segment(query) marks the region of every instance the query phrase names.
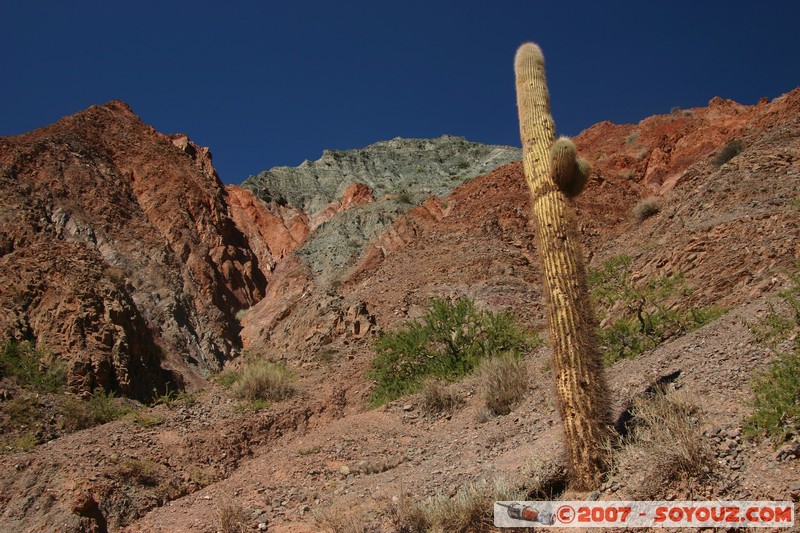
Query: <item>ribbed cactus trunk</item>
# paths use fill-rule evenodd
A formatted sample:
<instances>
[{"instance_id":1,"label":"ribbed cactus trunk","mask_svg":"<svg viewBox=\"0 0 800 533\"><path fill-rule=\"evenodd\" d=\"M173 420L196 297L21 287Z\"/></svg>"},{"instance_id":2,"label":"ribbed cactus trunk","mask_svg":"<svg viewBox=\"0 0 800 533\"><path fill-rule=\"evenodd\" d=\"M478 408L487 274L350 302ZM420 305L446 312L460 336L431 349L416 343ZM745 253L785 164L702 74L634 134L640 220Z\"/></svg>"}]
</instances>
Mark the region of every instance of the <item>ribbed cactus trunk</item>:
<instances>
[{"instance_id":1,"label":"ribbed cactus trunk","mask_svg":"<svg viewBox=\"0 0 800 533\"><path fill-rule=\"evenodd\" d=\"M516 85L525 177L531 193L532 212L536 227L538 249L542 262L550 332L553 344L553 368L556 378L556 388L566 441L572 487L578 490L588 490L597 486L605 466L605 445L610 433L609 395L595 336L595 321L586 281L586 273L578 236L576 215L565 196L579 193L589 172L585 161L563 162L560 157L575 157L574 146L564 148L562 140L554 147L554 127L545 77L543 56L537 44L528 43L519 48L515 60Z\"/></svg>"}]
</instances>

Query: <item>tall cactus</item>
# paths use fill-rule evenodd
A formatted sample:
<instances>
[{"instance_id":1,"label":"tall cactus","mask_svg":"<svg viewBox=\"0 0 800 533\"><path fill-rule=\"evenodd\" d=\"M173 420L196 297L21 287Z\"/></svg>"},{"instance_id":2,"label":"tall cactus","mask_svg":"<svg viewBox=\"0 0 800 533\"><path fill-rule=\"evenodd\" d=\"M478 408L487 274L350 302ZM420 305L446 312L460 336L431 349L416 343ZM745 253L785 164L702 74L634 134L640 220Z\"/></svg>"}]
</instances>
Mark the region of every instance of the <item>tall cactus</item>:
<instances>
[{"instance_id":1,"label":"tall cactus","mask_svg":"<svg viewBox=\"0 0 800 533\"><path fill-rule=\"evenodd\" d=\"M605 445L610 433L610 415L608 390L594 332L595 321L586 281L586 274L578 234L576 214L565 198L577 195L583 188L590 171L587 162L576 158L574 145L567 139L554 140L555 127L550 111L550 104L544 69L544 59L540 48L531 42L520 46L515 58L517 97L525 176L531 195L533 217L536 223L537 243L542 262L550 332L554 347L553 368L556 378L556 390L565 433L572 485L576 490L590 489L598 484L605 465Z\"/></svg>"}]
</instances>

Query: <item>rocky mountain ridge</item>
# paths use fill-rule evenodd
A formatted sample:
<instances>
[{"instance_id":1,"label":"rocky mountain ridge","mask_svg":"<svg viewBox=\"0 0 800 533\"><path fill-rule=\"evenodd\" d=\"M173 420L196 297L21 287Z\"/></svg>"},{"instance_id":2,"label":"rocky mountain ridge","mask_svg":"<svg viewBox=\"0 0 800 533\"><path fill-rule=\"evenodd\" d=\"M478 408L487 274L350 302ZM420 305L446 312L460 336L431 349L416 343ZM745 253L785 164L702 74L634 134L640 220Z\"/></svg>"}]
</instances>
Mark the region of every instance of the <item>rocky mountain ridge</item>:
<instances>
[{"instance_id":1,"label":"rocky mountain ridge","mask_svg":"<svg viewBox=\"0 0 800 533\"><path fill-rule=\"evenodd\" d=\"M379 142L363 148L348 150L325 150L321 158L315 161L307 160L297 167L276 167L247 178L241 186L252 190L258 197L267 202L272 201L301 209L310 215L316 214L342 195L346 187L352 183L363 183L372 190L376 198L392 195L406 194L416 203L432 195L440 196L446 194L463 181L488 172L499 166L521 158L521 149L512 147L487 145L468 141L462 137L445 135L434 139L410 139L400 138Z\"/></svg>"},{"instance_id":2,"label":"rocky mountain ridge","mask_svg":"<svg viewBox=\"0 0 800 533\"><path fill-rule=\"evenodd\" d=\"M166 137L145 124L123 102L110 102L65 118L52 125L24 135L0 138L0 179L2 183L2 254L3 290L0 296L0 328L4 336L45 346L57 357L67 361L70 389L84 394L99 388L142 399L191 384L198 386L205 372L216 369L240 349L236 312L262 299L267 281L247 238L229 216L228 194L210 164L210 154L181 136Z\"/></svg>"}]
</instances>

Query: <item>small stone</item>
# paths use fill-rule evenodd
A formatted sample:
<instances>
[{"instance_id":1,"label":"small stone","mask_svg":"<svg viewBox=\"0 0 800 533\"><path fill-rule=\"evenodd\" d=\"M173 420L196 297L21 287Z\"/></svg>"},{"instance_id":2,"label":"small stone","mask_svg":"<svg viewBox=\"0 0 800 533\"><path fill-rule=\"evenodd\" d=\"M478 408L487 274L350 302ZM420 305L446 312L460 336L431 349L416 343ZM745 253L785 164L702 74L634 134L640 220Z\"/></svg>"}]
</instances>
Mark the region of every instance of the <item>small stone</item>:
<instances>
[{"instance_id":1,"label":"small stone","mask_svg":"<svg viewBox=\"0 0 800 533\"><path fill-rule=\"evenodd\" d=\"M339 469L339 473L345 476L349 475L350 473L350 468L346 465L342 465Z\"/></svg>"},{"instance_id":2,"label":"small stone","mask_svg":"<svg viewBox=\"0 0 800 533\"><path fill-rule=\"evenodd\" d=\"M260 522L258 525L258 530L261 531L266 531L268 526L267 527L267 523L263 522Z\"/></svg>"},{"instance_id":3,"label":"small stone","mask_svg":"<svg viewBox=\"0 0 800 533\"><path fill-rule=\"evenodd\" d=\"M406 412L413 411L414 407L412 404L405 404L402 409Z\"/></svg>"}]
</instances>

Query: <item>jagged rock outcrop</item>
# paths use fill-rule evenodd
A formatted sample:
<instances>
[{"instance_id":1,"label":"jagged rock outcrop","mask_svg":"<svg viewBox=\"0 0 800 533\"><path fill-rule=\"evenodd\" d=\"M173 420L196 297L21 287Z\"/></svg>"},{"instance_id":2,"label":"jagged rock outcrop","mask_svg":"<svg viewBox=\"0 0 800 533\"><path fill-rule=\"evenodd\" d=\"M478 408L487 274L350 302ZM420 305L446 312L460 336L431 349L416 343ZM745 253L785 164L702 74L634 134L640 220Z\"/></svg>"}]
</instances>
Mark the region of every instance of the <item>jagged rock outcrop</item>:
<instances>
[{"instance_id":1,"label":"jagged rock outcrop","mask_svg":"<svg viewBox=\"0 0 800 533\"><path fill-rule=\"evenodd\" d=\"M248 178L241 186L251 189L262 199L300 208L311 215L321 212L327 205L343 195L344 190L352 183L362 183L372 188L376 199L387 195L405 193L418 203L430 196L447 194L457 185L465 180L490 171L497 167L520 158L520 148L486 145L469 141L460 137L446 135L435 139L396 139L376 143L364 148L352 150L325 150L321 158L315 161L304 161L299 167L276 167Z\"/></svg>"},{"instance_id":2,"label":"jagged rock outcrop","mask_svg":"<svg viewBox=\"0 0 800 533\"><path fill-rule=\"evenodd\" d=\"M258 353L269 353L274 358L295 358L299 355L313 353L337 340L364 339L376 330L375 318L362 301L343 298L327 287L317 285L310 269L295 257L289 257L278 265L273 275L265 298L248 311L242 321L242 339L245 348Z\"/></svg>"},{"instance_id":3,"label":"jagged rock outcrop","mask_svg":"<svg viewBox=\"0 0 800 533\"><path fill-rule=\"evenodd\" d=\"M142 122L123 102L95 106L28 134L0 139L0 287L0 333L13 338L37 342L67 361L71 388L84 393L98 387L141 398L196 380L199 373L215 368L238 351L240 326L233 315L263 298L267 281L248 239L229 215L228 194L214 172L209 152L191 143L185 136L164 136Z\"/></svg>"},{"instance_id":4,"label":"jagged rock outcrop","mask_svg":"<svg viewBox=\"0 0 800 533\"><path fill-rule=\"evenodd\" d=\"M235 186L227 186L231 217L239 228L248 236L250 247L257 257L261 268L269 275L280 261L302 245L308 237L311 224L308 216L301 210L286 206L282 206L272 202L268 204L257 198L250 190Z\"/></svg>"},{"instance_id":5,"label":"jagged rock outcrop","mask_svg":"<svg viewBox=\"0 0 800 533\"><path fill-rule=\"evenodd\" d=\"M650 116L637 124L615 124L607 121L594 125L575 138L578 148L588 147L593 151L587 154L595 165L595 174L605 178L618 177L644 184L650 192L662 194L672 189L684 173L693 165L713 153L728 142L742 135L747 125L770 105L763 101L755 106L748 106L716 97L709 102L708 107L683 110L675 109L671 114Z\"/></svg>"}]
</instances>

